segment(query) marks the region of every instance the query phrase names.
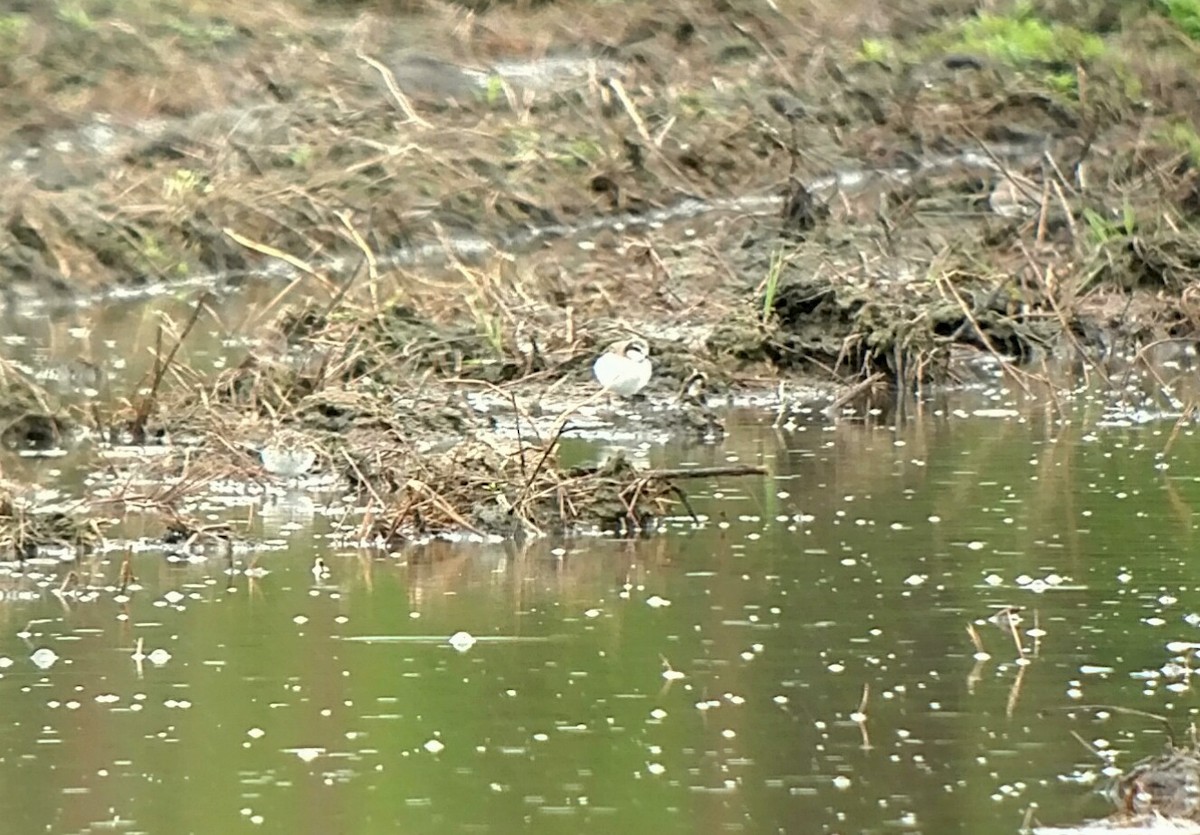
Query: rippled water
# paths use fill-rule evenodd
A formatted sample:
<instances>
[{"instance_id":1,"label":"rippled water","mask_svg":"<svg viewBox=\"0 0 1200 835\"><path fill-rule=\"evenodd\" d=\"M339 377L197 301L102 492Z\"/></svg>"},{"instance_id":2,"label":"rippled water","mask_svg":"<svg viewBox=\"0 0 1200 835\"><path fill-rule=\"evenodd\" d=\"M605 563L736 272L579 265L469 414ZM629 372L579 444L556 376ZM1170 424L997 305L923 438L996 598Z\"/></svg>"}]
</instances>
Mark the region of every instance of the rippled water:
<instances>
[{"instance_id":1,"label":"rippled water","mask_svg":"<svg viewBox=\"0 0 1200 835\"><path fill-rule=\"evenodd\" d=\"M275 505L249 521L261 549L184 564L150 550L131 557L140 588L116 594L122 552L77 569L103 591L92 599L55 595L59 580L14 579L0 610L0 788L11 832L513 832L1017 832L1026 821L1068 825L1108 813L1099 749L1126 765L1160 748L1164 725L1123 708L1163 714L1180 738L1195 709L1189 670L1169 642L1200 640L1193 520L1200 449L1194 428L1166 421L1105 427L1084 408L1068 423L1040 413L976 418L969 406L893 427L817 421L783 433L746 417L722 447L652 449L654 462L763 462L772 476L691 483L691 501L704 520L675 519L668 532L642 540L582 539L502 546L434 544L384 556L332 548L320 496ZM983 620L1003 605L1023 606L1023 659L1009 632ZM988 657L977 657L966 627L973 621ZM331 569L327 579L311 573L317 556Z\"/></svg>"}]
</instances>

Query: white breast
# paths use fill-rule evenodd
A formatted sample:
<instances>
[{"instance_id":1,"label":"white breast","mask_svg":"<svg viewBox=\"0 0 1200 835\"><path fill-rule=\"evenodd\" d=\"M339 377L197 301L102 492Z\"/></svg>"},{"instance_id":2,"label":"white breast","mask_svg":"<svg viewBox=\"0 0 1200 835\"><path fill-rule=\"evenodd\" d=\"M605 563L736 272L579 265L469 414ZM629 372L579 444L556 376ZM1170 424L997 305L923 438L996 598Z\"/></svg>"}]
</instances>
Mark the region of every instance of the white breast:
<instances>
[{"instance_id":1,"label":"white breast","mask_svg":"<svg viewBox=\"0 0 1200 835\"><path fill-rule=\"evenodd\" d=\"M610 352L606 352L597 359L593 367L595 378L604 389L618 395L627 397L636 393L644 387L650 379L652 368L650 360L639 353L629 356Z\"/></svg>"},{"instance_id":2,"label":"white breast","mask_svg":"<svg viewBox=\"0 0 1200 835\"><path fill-rule=\"evenodd\" d=\"M264 468L269 473L291 478L302 476L311 468L316 458L315 452L309 448L291 446L275 445L268 445L262 449L260 453Z\"/></svg>"}]
</instances>

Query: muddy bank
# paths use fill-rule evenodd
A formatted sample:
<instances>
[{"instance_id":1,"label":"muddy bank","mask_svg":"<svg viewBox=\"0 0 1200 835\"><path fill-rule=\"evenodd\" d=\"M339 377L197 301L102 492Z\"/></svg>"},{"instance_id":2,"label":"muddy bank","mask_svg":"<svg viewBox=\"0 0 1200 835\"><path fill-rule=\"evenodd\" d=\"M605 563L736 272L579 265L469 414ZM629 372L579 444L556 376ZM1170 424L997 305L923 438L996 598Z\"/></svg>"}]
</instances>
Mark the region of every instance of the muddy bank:
<instances>
[{"instance_id":1,"label":"muddy bank","mask_svg":"<svg viewBox=\"0 0 1200 835\"><path fill-rule=\"evenodd\" d=\"M67 500L56 491L42 496L34 485L8 482L12 499L0 507L0 560L77 559L104 544L99 523L132 515L156 519L153 537L172 550L231 546L240 536L230 525L201 522L213 505L311 502L310 496L336 497L345 505L338 534L350 543L392 549L442 536L514 539L606 531L636 535L652 532L664 517L691 513L684 484L688 478L761 473L759 467L669 473L636 466L619 453L589 466L562 462L561 441L582 436L617 437L626 426L635 438L684 437L701 444L720 440L725 428L702 373L690 371L672 391L684 366L665 357L649 393L630 400L604 394L591 379L592 349L580 356L551 354L536 368L496 357L475 336L437 327L399 305L375 315L333 318L282 315L277 352L251 356L211 379L177 358L198 317L171 343L159 340L160 354L149 376L137 382L128 398L73 391L74 397L59 395L11 366L3 376L6 407L1 437L10 452L35 456L70 455L85 481Z\"/></svg>"},{"instance_id":2,"label":"muddy bank","mask_svg":"<svg viewBox=\"0 0 1200 835\"><path fill-rule=\"evenodd\" d=\"M665 510L672 488L629 470L579 475L557 461L557 435L633 418L634 430L716 439L723 395L783 379L912 388L962 377L979 356L1016 375L1037 373L1042 359L1072 355L1097 364L1118 348L1195 338L1195 169L1200 141L1188 123L1196 59L1182 22L1152 10L1111 13L1102 4L984 14L939 4L922 17L881 14L873 4L768 10L752 3L671 5L411 6L346 15L300 2L284 8L81 5L74 14L11 13L0 64L13 85L0 112L0 178L12 198L0 232L0 271L7 315L154 289L188 296L186 316L151 329L153 368L85 400L44 387L32 368L7 368L0 438L10 449L43 450L83 437L106 447L130 443L172 450L149 465L110 462L96 499L133 499L183 515L188 499L225 482L270 484L260 454L280 431L303 432L314 449L314 472L370 503L380 539L464 530L490 534L644 522ZM271 286L251 331L214 374L176 355L216 298L250 284ZM656 367L644 405L605 411L592 397L591 364L608 343L635 335L647 340ZM64 367L68 392L114 379L121 344L94 361ZM579 482L595 503L571 496Z\"/></svg>"},{"instance_id":3,"label":"muddy bank","mask_svg":"<svg viewBox=\"0 0 1200 835\"><path fill-rule=\"evenodd\" d=\"M1170 34L1181 24L1164 15L1091 6L985 15L940 6L921 18L881 16L867 5L772 11L750 4L490 6L482 11L418 4L349 16L297 2L286 10L172 5L121 10L85 3L71 16L14 12L0 68L13 82L0 117L4 186L13 199L0 235L0 268L9 307L205 277L244 281L261 275L304 279L300 294L396 295L424 316L470 325L499 341L606 317L668 334L698 359L860 377L879 371L899 380L937 374L954 343L1024 361L1119 325L1149 337L1191 332L1178 303L1153 304L1160 285L1182 297L1188 280L1169 281L1173 258L1186 268L1197 140L1186 124L1195 56ZM1133 323L1105 318L1105 296L1129 292L1150 306ZM653 221L657 210L697 200L699 220ZM423 258L442 267L414 275Z\"/></svg>"}]
</instances>

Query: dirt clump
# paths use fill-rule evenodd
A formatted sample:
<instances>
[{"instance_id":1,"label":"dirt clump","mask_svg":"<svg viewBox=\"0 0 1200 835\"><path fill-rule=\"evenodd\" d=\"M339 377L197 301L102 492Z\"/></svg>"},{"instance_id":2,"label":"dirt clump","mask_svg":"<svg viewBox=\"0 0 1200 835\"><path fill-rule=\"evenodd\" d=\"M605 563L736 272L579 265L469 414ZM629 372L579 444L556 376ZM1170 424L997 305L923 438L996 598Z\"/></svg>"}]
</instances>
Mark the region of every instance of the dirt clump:
<instances>
[{"instance_id":1,"label":"dirt clump","mask_svg":"<svg viewBox=\"0 0 1200 835\"><path fill-rule=\"evenodd\" d=\"M102 542L102 522L85 512L71 513L61 510L37 510L29 486L6 480L0 478L0 561L24 561L48 555L65 555L76 558L88 553Z\"/></svg>"},{"instance_id":2,"label":"dirt clump","mask_svg":"<svg viewBox=\"0 0 1200 835\"><path fill-rule=\"evenodd\" d=\"M504 537L571 533L583 529L641 530L651 525L671 505L678 490L668 479L647 475L619 456L598 467L563 469L550 458L552 450L534 445L488 443L477 439L461 443L410 470L406 479L391 478L401 487L384 501L390 510L377 517L369 533L385 542L457 531Z\"/></svg>"},{"instance_id":3,"label":"dirt clump","mask_svg":"<svg viewBox=\"0 0 1200 835\"><path fill-rule=\"evenodd\" d=\"M70 410L42 386L37 383L28 375L12 366L0 364L0 445L11 450L45 450L61 446L76 424Z\"/></svg>"}]
</instances>

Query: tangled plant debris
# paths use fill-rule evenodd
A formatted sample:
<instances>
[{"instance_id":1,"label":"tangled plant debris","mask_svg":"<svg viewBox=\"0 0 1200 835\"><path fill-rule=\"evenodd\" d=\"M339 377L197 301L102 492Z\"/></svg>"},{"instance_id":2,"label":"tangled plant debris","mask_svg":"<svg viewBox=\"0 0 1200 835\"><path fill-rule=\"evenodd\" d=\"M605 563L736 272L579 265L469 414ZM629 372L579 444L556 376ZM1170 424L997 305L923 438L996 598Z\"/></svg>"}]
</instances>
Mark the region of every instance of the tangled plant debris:
<instances>
[{"instance_id":1,"label":"tangled plant debris","mask_svg":"<svg viewBox=\"0 0 1200 835\"><path fill-rule=\"evenodd\" d=\"M647 341L656 367L635 429L711 440L723 432L713 399L742 386L806 376L849 387L837 403L886 383L894 392L966 375L970 358L986 357L1020 380L1055 353L1082 354L1095 364L1118 339L1140 344L1193 338L1197 137L1181 114L1195 111L1195 50L1161 44L1161 27L1189 28L1165 7L1124 11L1115 22L1089 3L981 14L943 10L922 24L867 3L798 9L733 2L718 16L693 5L496 4L472 12L451 4L402 4L403 28L379 10L341 19L304 0L281 10L232 4L123 6L84 1L79 18L105 23L89 35L24 14L0 46L0 74L13 79L0 112L13 128L0 141L8 165L0 174L13 205L0 228L3 306L14 312L136 289L205 287L186 315L153 324L152 367L113 386L119 369L76 359L66 378L106 391L84 403L60 395L26 369L1 366L0 442L25 452L72 443L168 445L153 461L104 456L88 495L177 511L209 489L279 487L259 454L280 430L303 432L316 450L309 478L351 493L368 515L359 533L385 540L458 530L505 536L583 526L641 528L681 497L671 481L626 467L577 470L562 462L553 417L591 397L590 364L607 343L635 335ZM186 359L188 345L215 334L240 344L216 370ZM219 299L245 291L263 302L235 324L213 311ZM155 78L155 99L128 98L129 75ZM847 20L871 21L871 38L841 38ZM597 415L590 406L559 429L568 436ZM87 94L47 100L69 80Z\"/></svg>"}]
</instances>

